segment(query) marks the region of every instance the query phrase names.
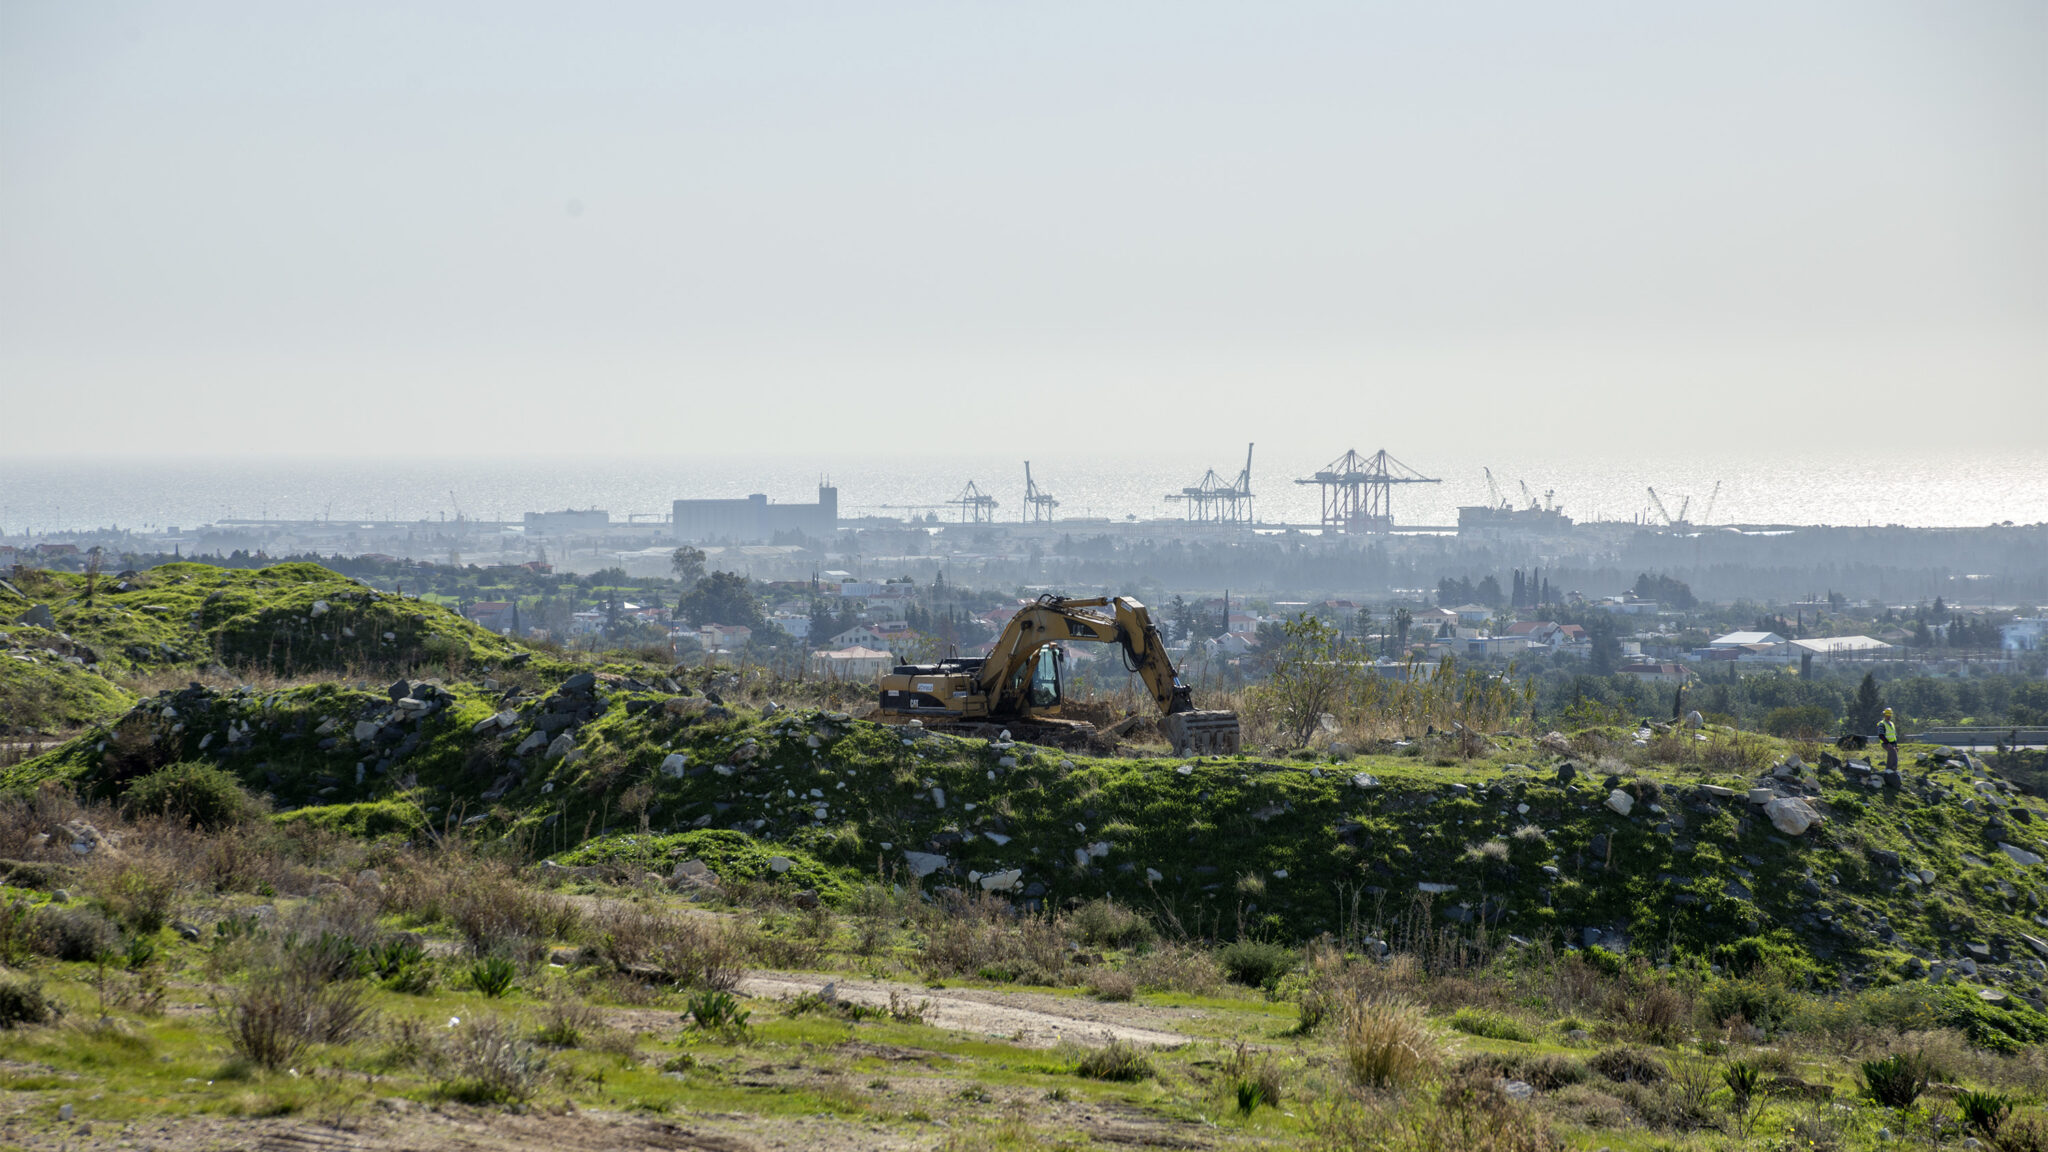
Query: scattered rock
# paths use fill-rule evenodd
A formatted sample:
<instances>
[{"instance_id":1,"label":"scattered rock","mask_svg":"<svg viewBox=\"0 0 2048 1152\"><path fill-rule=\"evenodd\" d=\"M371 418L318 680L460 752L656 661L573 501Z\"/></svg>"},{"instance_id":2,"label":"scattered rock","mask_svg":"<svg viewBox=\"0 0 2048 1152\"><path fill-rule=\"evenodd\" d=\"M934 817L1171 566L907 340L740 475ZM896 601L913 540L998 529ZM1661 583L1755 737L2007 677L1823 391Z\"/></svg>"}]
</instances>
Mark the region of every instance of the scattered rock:
<instances>
[{"instance_id":1,"label":"scattered rock","mask_svg":"<svg viewBox=\"0 0 2048 1152\"><path fill-rule=\"evenodd\" d=\"M2037 865L2043 863L2043 857L2035 853L2008 843L2000 842L1997 847L2003 852L2016 864L2023 866Z\"/></svg>"},{"instance_id":2,"label":"scattered rock","mask_svg":"<svg viewBox=\"0 0 2048 1152\"><path fill-rule=\"evenodd\" d=\"M922 878L948 866L949 862L946 857L937 854L906 850L902 855L915 876Z\"/></svg>"},{"instance_id":3,"label":"scattered rock","mask_svg":"<svg viewBox=\"0 0 2048 1152\"><path fill-rule=\"evenodd\" d=\"M1629 815L1635 802L1633 797L1627 791L1617 788L1606 797L1605 806L1623 816Z\"/></svg>"}]
</instances>

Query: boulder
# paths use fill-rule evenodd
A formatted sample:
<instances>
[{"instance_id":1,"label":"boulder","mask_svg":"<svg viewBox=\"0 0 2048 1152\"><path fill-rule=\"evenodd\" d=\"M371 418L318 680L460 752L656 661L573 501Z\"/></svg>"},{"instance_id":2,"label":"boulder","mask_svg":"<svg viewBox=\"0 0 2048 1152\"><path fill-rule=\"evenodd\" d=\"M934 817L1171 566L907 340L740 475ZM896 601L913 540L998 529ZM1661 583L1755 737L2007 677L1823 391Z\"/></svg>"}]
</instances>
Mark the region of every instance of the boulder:
<instances>
[{"instance_id":1,"label":"boulder","mask_svg":"<svg viewBox=\"0 0 2048 1152\"><path fill-rule=\"evenodd\" d=\"M984 891L1009 891L1014 889L1021 879L1021 869L1011 869L983 875L976 881Z\"/></svg>"},{"instance_id":2,"label":"boulder","mask_svg":"<svg viewBox=\"0 0 2048 1152\"><path fill-rule=\"evenodd\" d=\"M1765 787L1757 787L1749 790L1748 795L1748 802L1754 805L1768 805L1776 798L1776 794L1772 789Z\"/></svg>"},{"instance_id":3,"label":"boulder","mask_svg":"<svg viewBox=\"0 0 2048 1152\"><path fill-rule=\"evenodd\" d=\"M576 748L574 740L569 734L565 733L555 737L553 741L549 743L544 754L546 759L557 759L565 757Z\"/></svg>"},{"instance_id":4,"label":"boulder","mask_svg":"<svg viewBox=\"0 0 2048 1152\"><path fill-rule=\"evenodd\" d=\"M15 621L16 624L32 626L52 630L56 630L57 624L53 611L46 605L36 604L18 616Z\"/></svg>"},{"instance_id":5,"label":"boulder","mask_svg":"<svg viewBox=\"0 0 2048 1152\"><path fill-rule=\"evenodd\" d=\"M1559 755L1572 755L1572 750L1569 740L1560 732L1552 731L1539 738L1537 742L1540 747Z\"/></svg>"},{"instance_id":6,"label":"boulder","mask_svg":"<svg viewBox=\"0 0 2048 1152\"><path fill-rule=\"evenodd\" d=\"M661 774L670 778L681 778L685 773L689 757L679 753L671 753L664 758L659 767Z\"/></svg>"},{"instance_id":7,"label":"boulder","mask_svg":"<svg viewBox=\"0 0 2048 1152\"><path fill-rule=\"evenodd\" d=\"M2016 864L2022 866L2040 865L2043 861L2043 857L2033 852L2008 843L2000 842L1997 847L2003 852Z\"/></svg>"},{"instance_id":8,"label":"boulder","mask_svg":"<svg viewBox=\"0 0 2048 1152\"><path fill-rule=\"evenodd\" d=\"M1624 790L1616 788L1606 797L1605 806L1623 816L1629 816L1635 801L1633 797Z\"/></svg>"},{"instance_id":9,"label":"boulder","mask_svg":"<svg viewBox=\"0 0 2048 1152\"><path fill-rule=\"evenodd\" d=\"M543 747L548 743L545 735L539 732L530 733L515 749L514 756L522 756L536 749Z\"/></svg>"},{"instance_id":10,"label":"boulder","mask_svg":"<svg viewBox=\"0 0 2048 1152\"><path fill-rule=\"evenodd\" d=\"M795 862L786 856L775 855L768 858L767 862L771 871L777 874L787 873L793 866Z\"/></svg>"},{"instance_id":11,"label":"boulder","mask_svg":"<svg viewBox=\"0 0 2048 1152\"><path fill-rule=\"evenodd\" d=\"M1810 828L1822 822L1822 817L1802 800L1797 798L1777 798L1764 805L1764 813L1778 831L1786 836L1800 836Z\"/></svg>"},{"instance_id":12,"label":"boulder","mask_svg":"<svg viewBox=\"0 0 2048 1152\"><path fill-rule=\"evenodd\" d=\"M1688 711L1685 717L1685 724L1687 728L1697 729L1703 727L1704 723L1704 718L1698 710Z\"/></svg>"},{"instance_id":13,"label":"boulder","mask_svg":"<svg viewBox=\"0 0 2048 1152\"><path fill-rule=\"evenodd\" d=\"M948 866L949 862L946 857L937 854L906 850L903 854L905 861L915 876L922 878Z\"/></svg>"}]
</instances>

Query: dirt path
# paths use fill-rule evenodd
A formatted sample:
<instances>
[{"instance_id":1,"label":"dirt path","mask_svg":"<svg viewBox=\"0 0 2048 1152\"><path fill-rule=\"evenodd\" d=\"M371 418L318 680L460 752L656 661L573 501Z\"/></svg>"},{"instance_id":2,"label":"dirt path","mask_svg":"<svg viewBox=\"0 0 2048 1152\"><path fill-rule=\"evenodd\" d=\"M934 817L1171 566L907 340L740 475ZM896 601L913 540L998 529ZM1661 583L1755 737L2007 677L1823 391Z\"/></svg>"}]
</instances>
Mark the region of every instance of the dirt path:
<instances>
[{"instance_id":1,"label":"dirt path","mask_svg":"<svg viewBox=\"0 0 2048 1152\"><path fill-rule=\"evenodd\" d=\"M839 1000L887 1009L893 993L899 1005L929 1004L923 1015L928 1025L952 1031L980 1034L1028 1047L1054 1047L1066 1041L1096 1047L1116 1039L1155 1047L1176 1048L1195 1039L1171 1028L1172 1016L1162 1010L1129 1003L1114 1003L1036 993L981 989L933 989L909 983L838 978L815 973L755 972L740 984L739 991L750 996L775 999L822 991L829 983Z\"/></svg>"}]
</instances>

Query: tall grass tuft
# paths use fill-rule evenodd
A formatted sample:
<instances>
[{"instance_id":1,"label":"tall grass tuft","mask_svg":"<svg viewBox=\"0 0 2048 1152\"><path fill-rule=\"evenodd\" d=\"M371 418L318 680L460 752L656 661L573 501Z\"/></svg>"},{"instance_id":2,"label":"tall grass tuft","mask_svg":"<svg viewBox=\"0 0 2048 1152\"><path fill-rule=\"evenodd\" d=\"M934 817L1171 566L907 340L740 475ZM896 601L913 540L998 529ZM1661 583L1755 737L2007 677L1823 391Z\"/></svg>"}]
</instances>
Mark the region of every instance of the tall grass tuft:
<instances>
[{"instance_id":1,"label":"tall grass tuft","mask_svg":"<svg viewBox=\"0 0 2048 1152\"><path fill-rule=\"evenodd\" d=\"M1410 1085L1434 1072L1443 1063L1445 1047L1420 1005L1403 997L1378 993L1351 1000L1342 1007L1341 1059L1348 1077L1357 1086L1378 1089L1398 1088Z\"/></svg>"}]
</instances>

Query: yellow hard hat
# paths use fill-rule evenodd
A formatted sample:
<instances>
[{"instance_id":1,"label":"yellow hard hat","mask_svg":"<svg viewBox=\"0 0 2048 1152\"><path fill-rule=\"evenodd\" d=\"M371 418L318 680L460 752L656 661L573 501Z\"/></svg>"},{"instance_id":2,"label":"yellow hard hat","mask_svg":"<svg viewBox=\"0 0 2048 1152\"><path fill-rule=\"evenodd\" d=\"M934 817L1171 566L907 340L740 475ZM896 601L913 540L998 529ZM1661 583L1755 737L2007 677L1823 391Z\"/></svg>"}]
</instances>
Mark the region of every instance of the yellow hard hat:
<instances>
[{"instance_id":1,"label":"yellow hard hat","mask_svg":"<svg viewBox=\"0 0 2048 1152\"><path fill-rule=\"evenodd\" d=\"M1883 711L1883 715L1888 716L1892 716L1894 711L1890 708L1885 708Z\"/></svg>"}]
</instances>

